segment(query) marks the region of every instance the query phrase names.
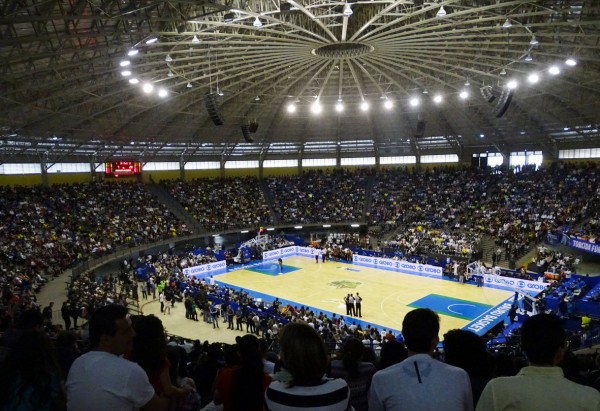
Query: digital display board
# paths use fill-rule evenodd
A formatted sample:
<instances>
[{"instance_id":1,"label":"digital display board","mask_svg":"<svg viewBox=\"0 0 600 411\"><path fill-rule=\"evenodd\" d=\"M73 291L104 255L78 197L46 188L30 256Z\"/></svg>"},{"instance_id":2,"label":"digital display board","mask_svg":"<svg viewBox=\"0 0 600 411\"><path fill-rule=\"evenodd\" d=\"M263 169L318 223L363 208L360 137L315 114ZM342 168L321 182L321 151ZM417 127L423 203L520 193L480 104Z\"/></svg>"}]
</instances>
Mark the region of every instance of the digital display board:
<instances>
[{"instance_id":1,"label":"digital display board","mask_svg":"<svg viewBox=\"0 0 600 411\"><path fill-rule=\"evenodd\" d=\"M113 177L136 176L141 173L141 163L133 161L114 161L110 162L105 162L105 175Z\"/></svg>"}]
</instances>

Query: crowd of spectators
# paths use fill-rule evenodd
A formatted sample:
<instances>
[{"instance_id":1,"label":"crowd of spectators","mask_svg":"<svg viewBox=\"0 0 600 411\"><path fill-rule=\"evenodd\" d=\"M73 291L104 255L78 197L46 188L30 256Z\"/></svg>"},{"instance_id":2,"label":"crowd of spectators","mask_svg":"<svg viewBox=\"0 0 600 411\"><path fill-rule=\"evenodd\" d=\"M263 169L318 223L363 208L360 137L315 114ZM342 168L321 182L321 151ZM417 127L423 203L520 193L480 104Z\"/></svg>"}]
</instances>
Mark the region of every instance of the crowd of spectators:
<instances>
[{"instance_id":1,"label":"crowd of spectators","mask_svg":"<svg viewBox=\"0 0 600 411\"><path fill-rule=\"evenodd\" d=\"M163 183L170 192L200 224L210 231L218 231L241 227L258 227L271 224L273 219L267 202L256 178L248 177L240 177L238 178L212 179L196 179L189 181L168 181Z\"/></svg>"},{"instance_id":2,"label":"crowd of spectators","mask_svg":"<svg viewBox=\"0 0 600 411\"><path fill-rule=\"evenodd\" d=\"M282 222L307 224L323 222L331 222L335 223L359 221L363 219L365 205L367 184L371 171L365 169L353 171L342 170L331 173L325 173L320 170L316 171L306 171L301 176L289 177L272 177L267 180L269 194L273 200L275 211L279 216Z\"/></svg>"}]
</instances>

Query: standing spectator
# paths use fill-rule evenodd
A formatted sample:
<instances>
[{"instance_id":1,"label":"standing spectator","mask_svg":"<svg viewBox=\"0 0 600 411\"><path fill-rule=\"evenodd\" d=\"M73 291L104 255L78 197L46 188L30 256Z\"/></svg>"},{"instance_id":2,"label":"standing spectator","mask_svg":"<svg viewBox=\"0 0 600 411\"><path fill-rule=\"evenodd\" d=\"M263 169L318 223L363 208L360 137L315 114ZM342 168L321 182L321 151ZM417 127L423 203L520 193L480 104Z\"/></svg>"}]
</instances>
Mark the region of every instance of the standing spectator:
<instances>
[{"instance_id":1,"label":"standing spectator","mask_svg":"<svg viewBox=\"0 0 600 411\"><path fill-rule=\"evenodd\" d=\"M146 300L148 299L148 283L146 282L142 282L141 289L142 293L142 297Z\"/></svg>"},{"instance_id":2,"label":"standing spectator","mask_svg":"<svg viewBox=\"0 0 600 411\"><path fill-rule=\"evenodd\" d=\"M561 320L553 314L538 314L525 320L521 329L521 343L530 365L523 368L515 377L500 377L491 380L486 386L477 405L477 411L514 410L542 410L546 411L579 410L600 410L600 393L593 388L580 385L565 378L562 370L558 365L563 359L566 349L566 335Z\"/></svg>"},{"instance_id":3,"label":"standing spectator","mask_svg":"<svg viewBox=\"0 0 600 411\"><path fill-rule=\"evenodd\" d=\"M43 315L44 323L48 326L52 324L52 319L54 302L50 302L48 306L44 307L42 314Z\"/></svg>"},{"instance_id":4,"label":"standing spectator","mask_svg":"<svg viewBox=\"0 0 600 411\"><path fill-rule=\"evenodd\" d=\"M69 308L69 314L70 316L73 320L73 325L74 329L77 329L77 321L80 313L80 309L79 304L75 301L71 301Z\"/></svg>"},{"instance_id":5,"label":"standing spectator","mask_svg":"<svg viewBox=\"0 0 600 411\"><path fill-rule=\"evenodd\" d=\"M260 351L258 337L248 334L239 339L237 346L240 361L240 365L226 368L219 372L215 385L216 387L214 397L215 405L223 404L223 411L262 411L264 402L264 392L272 379L263 371L263 363Z\"/></svg>"},{"instance_id":6,"label":"standing spectator","mask_svg":"<svg viewBox=\"0 0 600 411\"><path fill-rule=\"evenodd\" d=\"M160 309L160 310L164 315L165 307L165 296L163 292L162 291L159 295Z\"/></svg>"},{"instance_id":7,"label":"standing spectator","mask_svg":"<svg viewBox=\"0 0 600 411\"><path fill-rule=\"evenodd\" d=\"M132 350L134 333L126 307L118 305L107 305L96 310L90 319L89 326L90 343L93 350L79 357L73 364L69 372L66 384L68 402L67 411L77 411L81 410L90 411L123 410L166 411L170 404L168 400L158 397L149 381L145 371L137 364L120 356Z\"/></svg>"},{"instance_id":8,"label":"standing spectator","mask_svg":"<svg viewBox=\"0 0 600 411\"><path fill-rule=\"evenodd\" d=\"M409 356L406 360L378 372L374 375L369 394L369 411L390 410L398 411L404 410L438 411L443 403L443 411L473 411L473 401L469 377L464 370L444 363L432 358L435 349L439 341L439 317L433 310L420 308L408 312L403 320L402 331Z\"/></svg>"},{"instance_id":9,"label":"standing spectator","mask_svg":"<svg viewBox=\"0 0 600 411\"><path fill-rule=\"evenodd\" d=\"M67 301L64 301L61 307L61 316L65 324L65 330L69 330L71 327L71 321L69 305Z\"/></svg>"},{"instance_id":10,"label":"standing spectator","mask_svg":"<svg viewBox=\"0 0 600 411\"><path fill-rule=\"evenodd\" d=\"M284 367L291 375L291 380L287 382L279 381L273 381L269 386L265 395L267 409L271 411L286 410L284 411L303 410L312 408L331 411L345 411L349 409L350 390L346 382L342 379L329 379L324 377L328 366L328 353L322 339L314 329L305 323L288 323L281 331L280 345L281 349L280 356Z\"/></svg>"},{"instance_id":11,"label":"standing spectator","mask_svg":"<svg viewBox=\"0 0 600 411\"><path fill-rule=\"evenodd\" d=\"M230 303L227 307L227 313L228 325L228 329L234 329L234 321L235 313L231 304Z\"/></svg>"},{"instance_id":12,"label":"standing spectator","mask_svg":"<svg viewBox=\"0 0 600 411\"><path fill-rule=\"evenodd\" d=\"M219 310L216 305L214 303L210 305L210 315L211 321L213 325L213 328L219 328Z\"/></svg>"}]
</instances>

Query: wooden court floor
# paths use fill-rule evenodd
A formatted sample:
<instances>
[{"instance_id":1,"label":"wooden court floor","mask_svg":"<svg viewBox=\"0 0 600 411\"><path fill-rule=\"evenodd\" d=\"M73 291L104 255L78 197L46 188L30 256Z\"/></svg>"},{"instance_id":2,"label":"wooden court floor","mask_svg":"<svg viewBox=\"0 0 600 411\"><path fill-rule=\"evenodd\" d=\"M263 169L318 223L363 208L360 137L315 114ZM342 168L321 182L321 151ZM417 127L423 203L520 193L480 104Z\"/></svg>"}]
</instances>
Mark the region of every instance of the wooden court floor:
<instances>
[{"instance_id":1,"label":"wooden court floor","mask_svg":"<svg viewBox=\"0 0 600 411\"><path fill-rule=\"evenodd\" d=\"M346 294L359 292L363 299L362 308L362 326L369 324L400 331L404 315L417 306L428 306L430 301L437 304L429 307L440 313L441 324L440 339L449 329L462 328L472 320L460 314L461 306L494 307L513 295L510 291L453 282L338 262L315 263L314 259L303 257L284 258L284 273L279 273L279 268L275 262L252 268L248 267L213 276L216 281L278 298L302 305L308 305L319 311L325 311L346 317L346 311L343 299ZM236 336L246 334L227 330L225 323L217 330L202 321L197 322L186 320L183 304L176 304L170 314L160 314L158 301L149 301L143 307L143 313L160 315L168 332L189 338L212 341L233 342ZM360 320L352 318L350 322Z\"/></svg>"}]
</instances>

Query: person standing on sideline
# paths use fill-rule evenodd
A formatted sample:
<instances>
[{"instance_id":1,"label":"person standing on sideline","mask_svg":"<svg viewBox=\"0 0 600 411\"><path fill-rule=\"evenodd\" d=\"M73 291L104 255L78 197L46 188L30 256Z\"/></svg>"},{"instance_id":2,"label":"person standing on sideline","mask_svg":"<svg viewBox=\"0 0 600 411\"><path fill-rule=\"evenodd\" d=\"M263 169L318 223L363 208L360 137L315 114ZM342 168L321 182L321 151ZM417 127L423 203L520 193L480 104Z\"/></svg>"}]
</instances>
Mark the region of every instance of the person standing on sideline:
<instances>
[{"instance_id":1,"label":"person standing on sideline","mask_svg":"<svg viewBox=\"0 0 600 411\"><path fill-rule=\"evenodd\" d=\"M555 314L539 314L525 319L521 331L521 340L522 346L530 365L522 368L516 376L494 378L485 387L477 405L477 411L516 410L542 410L546 411L579 410L600 410L600 393L593 388L580 385L565 378L562 370L558 365L563 359L566 349L566 334L561 320Z\"/></svg>"},{"instance_id":2,"label":"person standing on sideline","mask_svg":"<svg viewBox=\"0 0 600 411\"><path fill-rule=\"evenodd\" d=\"M355 305L356 315L360 318L362 318L362 298L357 291L357 295L355 299Z\"/></svg>"},{"instance_id":3,"label":"person standing on sideline","mask_svg":"<svg viewBox=\"0 0 600 411\"><path fill-rule=\"evenodd\" d=\"M465 371L432 358L435 349L439 341L439 324L440 320L438 314L428 308L418 308L407 313L402 324L402 332L408 352L408 358L401 362L379 371L373 377L369 393L369 411L410 411L414 410L425 411L473 411L473 400L469 376Z\"/></svg>"},{"instance_id":4,"label":"person standing on sideline","mask_svg":"<svg viewBox=\"0 0 600 411\"><path fill-rule=\"evenodd\" d=\"M350 298L350 294L346 294L348 295L344 297L344 301L346 305L346 314L347 316L351 316L351 311L349 299Z\"/></svg>"},{"instance_id":5,"label":"person standing on sideline","mask_svg":"<svg viewBox=\"0 0 600 411\"><path fill-rule=\"evenodd\" d=\"M67 399L67 411L133 411L137 410L150 411L167 411L171 403L168 399L157 396L153 387L150 383L146 373L138 364L120 357L132 350L135 333L126 307L112 304L100 308L93 313L89 322L89 336L93 350L77 358L71 367L66 381Z\"/></svg>"},{"instance_id":6,"label":"person standing on sideline","mask_svg":"<svg viewBox=\"0 0 600 411\"><path fill-rule=\"evenodd\" d=\"M65 324L65 330L69 330L71 328L71 324L70 309L67 301L64 301L61 307L61 315L63 320Z\"/></svg>"},{"instance_id":7,"label":"person standing on sideline","mask_svg":"<svg viewBox=\"0 0 600 411\"><path fill-rule=\"evenodd\" d=\"M165 307L165 297L163 292L162 291L159 295L160 309L160 310L164 315Z\"/></svg>"},{"instance_id":8,"label":"person standing on sideline","mask_svg":"<svg viewBox=\"0 0 600 411\"><path fill-rule=\"evenodd\" d=\"M320 249L315 248L315 258L317 265L319 261Z\"/></svg>"},{"instance_id":9,"label":"person standing on sideline","mask_svg":"<svg viewBox=\"0 0 600 411\"><path fill-rule=\"evenodd\" d=\"M283 271L283 263L282 258L279 258L278 261L279 268L279 272L282 273Z\"/></svg>"},{"instance_id":10,"label":"person standing on sideline","mask_svg":"<svg viewBox=\"0 0 600 411\"><path fill-rule=\"evenodd\" d=\"M142 293L142 297L146 300L148 299L148 286L146 281L142 282L141 289Z\"/></svg>"}]
</instances>

